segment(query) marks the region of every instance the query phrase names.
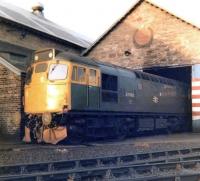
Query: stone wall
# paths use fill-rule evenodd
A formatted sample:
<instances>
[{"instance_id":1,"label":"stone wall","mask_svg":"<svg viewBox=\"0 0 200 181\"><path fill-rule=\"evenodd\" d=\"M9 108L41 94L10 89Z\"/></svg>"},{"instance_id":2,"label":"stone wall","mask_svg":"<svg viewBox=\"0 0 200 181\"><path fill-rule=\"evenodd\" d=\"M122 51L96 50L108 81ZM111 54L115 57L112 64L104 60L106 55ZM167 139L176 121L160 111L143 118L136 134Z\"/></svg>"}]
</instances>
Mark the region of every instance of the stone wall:
<instances>
[{"instance_id":1,"label":"stone wall","mask_svg":"<svg viewBox=\"0 0 200 181\"><path fill-rule=\"evenodd\" d=\"M162 66L183 65L196 63L200 63L200 30L190 24L185 22L178 18L155 6L145 1L143 1L128 13L118 24L92 48L88 51L87 56L106 62L129 68L137 68L157 66Z\"/></svg>"},{"instance_id":2,"label":"stone wall","mask_svg":"<svg viewBox=\"0 0 200 181\"><path fill-rule=\"evenodd\" d=\"M19 138L19 131L22 112L22 103L23 85L24 79L21 75L17 75L6 67L1 64L0 65L0 129L1 137L6 137Z\"/></svg>"}]
</instances>

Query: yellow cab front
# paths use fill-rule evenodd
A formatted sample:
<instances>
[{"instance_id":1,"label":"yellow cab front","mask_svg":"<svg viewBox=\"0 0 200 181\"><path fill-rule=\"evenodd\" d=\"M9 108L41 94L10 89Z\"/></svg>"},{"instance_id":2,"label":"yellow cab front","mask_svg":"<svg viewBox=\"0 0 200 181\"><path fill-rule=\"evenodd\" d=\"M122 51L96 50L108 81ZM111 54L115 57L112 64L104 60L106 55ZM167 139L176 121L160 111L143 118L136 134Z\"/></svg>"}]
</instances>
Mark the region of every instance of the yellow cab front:
<instances>
[{"instance_id":1,"label":"yellow cab front","mask_svg":"<svg viewBox=\"0 0 200 181\"><path fill-rule=\"evenodd\" d=\"M69 87L68 81L69 77L69 72L68 74L69 66L69 62L60 60L50 60L52 61L39 62L32 64L32 66L28 69L25 87L24 104L25 112L29 114L38 114L46 112L58 112L62 111L64 105L69 105L69 100L67 99L69 92L68 93Z\"/></svg>"}]
</instances>

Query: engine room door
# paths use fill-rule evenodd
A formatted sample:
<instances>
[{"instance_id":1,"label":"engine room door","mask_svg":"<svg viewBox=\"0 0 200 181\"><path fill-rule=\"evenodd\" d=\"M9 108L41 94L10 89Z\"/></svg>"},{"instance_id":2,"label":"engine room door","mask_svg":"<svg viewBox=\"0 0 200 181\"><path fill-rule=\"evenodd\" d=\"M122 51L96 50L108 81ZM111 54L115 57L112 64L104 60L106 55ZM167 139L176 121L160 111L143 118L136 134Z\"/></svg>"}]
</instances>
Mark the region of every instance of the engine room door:
<instances>
[{"instance_id":1,"label":"engine room door","mask_svg":"<svg viewBox=\"0 0 200 181\"><path fill-rule=\"evenodd\" d=\"M88 79L88 107L91 109L98 109L99 107L100 95L99 78L99 71L96 69L90 68L89 71L88 76L89 74Z\"/></svg>"}]
</instances>

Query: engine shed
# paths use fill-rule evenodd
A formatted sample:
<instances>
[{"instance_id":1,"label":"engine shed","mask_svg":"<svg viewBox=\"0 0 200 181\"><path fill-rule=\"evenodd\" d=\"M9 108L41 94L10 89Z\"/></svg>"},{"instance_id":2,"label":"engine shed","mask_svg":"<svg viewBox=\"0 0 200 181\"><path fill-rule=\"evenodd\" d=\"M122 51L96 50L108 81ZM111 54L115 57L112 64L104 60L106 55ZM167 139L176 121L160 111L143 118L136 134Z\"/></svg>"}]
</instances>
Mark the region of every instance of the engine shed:
<instances>
[{"instance_id":1,"label":"engine shed","mask_svg":"<svg viewBox=\"0 0 200 181\"><path fill-rule=\"evenodd\" d=\"M200 130L200 123L199 84L199 75L200 51L198 47L200 46L200 28L190 23L181 17L176 16L175 12L165 8L155 1L151 0L140 0L133 4L132 8L128 11L111 27L90 47L81 55L83 55L106 62L128 68L135 69L154 74L163 76L184 82L191 86L192 108L191 106L193 112L191 118L193 129L195 132Z\"/></svg>"}]
</instances>

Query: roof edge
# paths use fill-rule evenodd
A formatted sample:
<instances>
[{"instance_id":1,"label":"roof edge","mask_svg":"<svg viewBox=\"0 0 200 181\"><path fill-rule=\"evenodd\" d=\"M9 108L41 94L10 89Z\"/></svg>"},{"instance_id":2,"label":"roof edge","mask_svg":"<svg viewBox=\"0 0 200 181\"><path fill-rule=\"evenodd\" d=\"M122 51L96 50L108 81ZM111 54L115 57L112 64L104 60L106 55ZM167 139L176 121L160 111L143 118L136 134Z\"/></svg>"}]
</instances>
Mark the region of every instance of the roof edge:
<instances>
[{"instance_id":1,"label":"roof edge","mask_svg":"<svg viewBox=\"0 0 200 181\"><path fill-rule=\"evenodd\" d=\"M124 15L111 25L111 27L107 30L95 41L94 42L91 46L81 53L81 56L86 56L99 42L111 31L125 18L126 18L128 14L130 14L132 10L133 10L140 4L145 0L137 0L132 7L128 9Z\"/></svg>"},{"instance_id":2,"label":"roof edge","mask_svg":"<svg viewBox=\"0 0 200 181\"><path fill-rule=\"evenodd\" d=\"M63 43L64 44L68 44L72 46L77 47L81 49L87 49L88 46L81 45L73 42L69 40L62 39L61 37L55 36L44 32L33 28L22 23L21 23L7 19L3 17L0 17L0 18L4 23L17 27L19 27L25 30L33 33L38 34L41 36L48 38L49 38L55 41L59 41ZM87 43L88 45L90 44L88 43Z\"/></svg>"},{"instance_id":3,"label":"roof edge","mask_svg":"<svg viewBox=\"0 0 200 181\"><path fill-rule=\"evenodd\" d=\"M178 16L177 16L174 14L165 9L164 8L157 5L148 0L138 0L136 4L131 7L127 12L127 13L123 14L125 15L121 17L117 22L112 25L110 29L109 29L96 41L92 44L89 48L82 52L81 56L85 56L99 43L100 43L101 40L113 29L124 19L126 18L128 14L129 14L139 5L143 2L145 2L156 8L157 8L174 17L178 19L184 23L189 25L194 28L200 30L200 28L193 24Z\"/></svg>"},{"instance_id":4,"label":"roof edge","mask_svg":"<svg viewBox=\"0 0 200 181\"><path fill-rule=\"evenodd\" d=\"M11 64L5 59L1 57L0 58L0 64L1 64L17 75L19 75L17 76L21 75L22 72L24 72Z\"/></svg>"},{"instance_id":5,"label":"roof edge","mask_svg":"<svg viewBox=\"0 0 200 181\"><path fill-rule=\"evenodd\" d=\"M191 22L186 20L183 18L179 16L178 16L170 11L164 8L165 7L158 6L158 5L154 3L149 0L144 0L145 2L156 8L157 8L166 13L169 14L169 15L174 17L180 21L181 21L186 24L190 25L190 26L199 30L200 30L200 27L196 26L196 25L191 23Z\"/></svg>"}]
</instances>

